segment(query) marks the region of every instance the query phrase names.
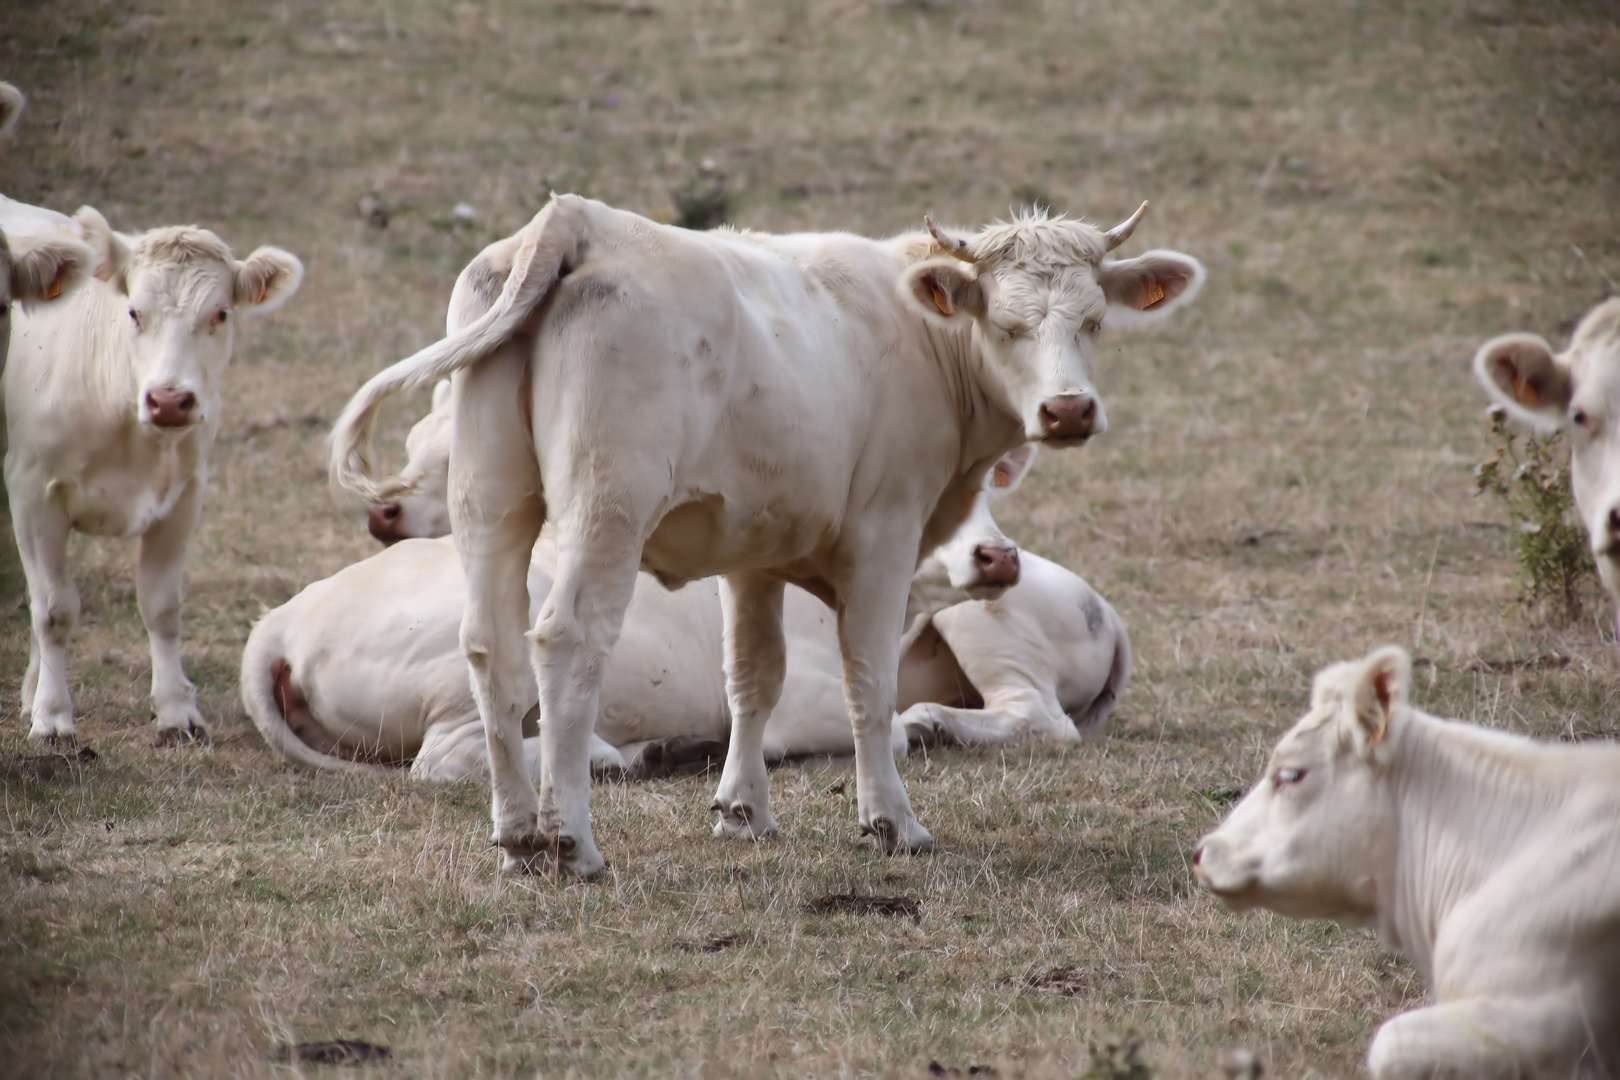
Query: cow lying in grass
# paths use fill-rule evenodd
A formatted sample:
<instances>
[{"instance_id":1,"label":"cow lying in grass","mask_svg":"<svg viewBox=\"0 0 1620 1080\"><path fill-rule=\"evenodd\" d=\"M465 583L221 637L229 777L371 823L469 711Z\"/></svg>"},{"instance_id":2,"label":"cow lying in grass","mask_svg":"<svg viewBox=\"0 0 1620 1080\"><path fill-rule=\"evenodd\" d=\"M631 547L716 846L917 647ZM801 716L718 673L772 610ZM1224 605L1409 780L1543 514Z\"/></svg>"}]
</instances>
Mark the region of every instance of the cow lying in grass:
<instances>
[{"instance_id":1,"label":"cow lying in grass","mask_svg":"<svg viewBox=\"0 0 1620 1080\"><path fill-rule=\"evenodd\" d=\"M1568 348L1558 355L1542 337L1522 332L1492 338L1476 354L1474 366L1477 377L1494 399L1513 416L1545 432L1567 430L1570 436L1572 490L1602 581L1611 596L1620 602L1620 298L1611 298L1592 309L1578 324Z\"/></svg>"},{"instance_id":2,"label":"cow lying in grass","mask_svg":"<svg viewBox=\"0 0 1620 1080\"><path fill-rule=\"evenodd\" d=\"M240 262L214 233L193 227L161 228L131 238L113 233L99 213L86 208L76 218L107 280L91 280L65 301L25 311L15 319L3 385L9 437L5 474L16 537L28 587L31 617L30 658L22 689L23 711L29 715L31 739L71 743L76 733L66 671L66 646L79 612L79 596L67 569L67 543L71 532L141 538L136 597L153 649L152 701L160 738L188 738L207 734L180 658L179 619L185 549L200 514L207 475L207 454L220 425L222 380L233 349L235 315L271 310L293 295L303 275L299 260L275 248L261 248Z\"/></svg>"},{"instance_id":3,"label":"cow lying in grass","mask_svg":"<svg viewBox=\"0 0 1620 1080\"><path fill-rule=\"evenodd\" d=\"M352 760L411 761L414 776L447 781L487 773L487 750L456 637L465 592L459 559L448 543L408 540L310 587L256 625L243 657L243 699L269 744L288 759L319 768L353 768ZM990 497L1015 490L1034 455L1028 446L1010 455L991 472L991 486L956 538L929 557L913 579L907 647L898 685L904 724L894 727L892 749L903 754L905 733L984 744L1034 737L1073 740L1102 724L1129 674L1129 644L1117 614L1079 578L1059 568L1050 593L1014 589L1004 567L1019 564L1017 549L1002 538L989 512ZM690 754L719 757L729 728L722 682L721 621L717 583L707 579L670 593L644 573L639 579L605 680L592 749L592 768L645 776ZM790 586L785 595L787 670L781 702L767 726L763 749L767 761L812 754L850 754L854 743L842 697L841 665L831 611L810 595ZM548 531L537 547L528 576L530 606L537 610L551 586L556 547ZM412 432L409 472L438 457L436 414L448 408L443 400ZM924 709L978 704L981 699L1007 706L1001 715L970 708L972 725L944 726ZM990 672L977 652L963 665L957 653L978 634L1017 660ZM1018 646L1018 636L1068 600L1060 632ZM525 747L532 770L539 756L531 709ZM429 505L421 515L397 515L393 521L435 520ZM1025 559L1040 581L1049 562ZM976 618L952 618L971 608ZM1056 654L1064 663L1043 669Z\"/></svg>"},{"instance_id":4,"label":"cow lying in grass","mask_svg":"<svg viewBox=\"0 0 1620 1080\"><path fill-rule=\"evenodd\" d=\"M1279 741L1259 782L1193 853L1197 878L1232 908L1264 907L1295 918L1323 918L1375 930L1421 971L1436 1001L1383 1024L1370 1047L1368 1065L1376 1078L1608 1078L1620 1075L1620 747L1553 745L1426 715L1409 704L1410 663L1405 651L1389 646L1358 662L1333 665L1316 676L1309 713Z\"/></svg>"},{"instance_id":5,"label":"cow lying in grass","mask_svg":"<svg viewBox=\"0 0 1620 1080\"><path fill-rule=\"evenodd\" d=\"M1032 439L1072 445L1106 429L1091 370L1103 317L1159 317L1192 296L1204 275L1195 259L1165 251L1115 263L1104 257L1135 228L1139 215L1111 231L1037 214L960 239L939 230L879 242L844 234L782 236L674 229L576 196L558 196L516 238L511 270L493 307L458 333L377 375L355 395L333 431L333 478L374 502L404 489L369 479L369 436L377 410L390 395L455 374L450 512L469 587L462 636L491 748L493 832L511 870L547 860L584 875L603 868L589 821L590 740L604 675L641 567L670 585L722 573L731 742L714 801L717 835L755 837L774 831L762 739L784 684L783 588L793 582L835 608L856 754L859 824L886 852L931 850L934 840L913 814L890 749L906 600L919 558L957 530L991 465L1010 449ZM555 583L529 635L524 585L534 543L546 521L556 525L559 555ZM521 741L531 659L542 699L542 780L536 793Z\"/></svg>"}]
</instances>

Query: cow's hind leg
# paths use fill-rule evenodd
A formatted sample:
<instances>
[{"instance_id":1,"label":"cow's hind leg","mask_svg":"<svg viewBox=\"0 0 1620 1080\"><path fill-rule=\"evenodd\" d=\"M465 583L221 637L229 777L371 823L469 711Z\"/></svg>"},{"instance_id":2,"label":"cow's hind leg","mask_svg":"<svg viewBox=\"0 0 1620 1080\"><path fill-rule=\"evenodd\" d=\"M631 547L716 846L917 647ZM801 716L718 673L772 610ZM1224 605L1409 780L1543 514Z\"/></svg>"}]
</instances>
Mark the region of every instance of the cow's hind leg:
<instances>
[{"instance_id":1,"label":"cow's hind leg","mask_svg":"<svg viewBox=\"0 0 1620 1080\"><path fill-rule=\"evenodd\" d=\"M76 733L66 668L66 646L77 621L80 605L78 592L66 566L67 544L71 528L68 517L51 501L21 504L14 496L12 509L15 534L27 583L30 611L30 658L22 689L22 706L30 718L29 739L60 745L73 743ZM16 492L19 486L12 482L11 491Z\"/></svg>"},{"instance_id":2,"label":"cow's hind leg","mask_svg":"<svg viewBox=\"0 0 1620 1080\"><path fill-rule=\"evenodd\" d=\"M601 871L606 865L595 845L590 822L591 753L605 669L635 585L641 553L640 529L621 516L594 519L585 528L566 518L559 522L558 566L554 581L531 635L532 655L540 690L541 785L539 795L539 824L542 850L562 868L585 877Z\"/></svg>"},{"instance_id":3,"label":"cow's hind leg","mask_svg":"<svg viewBox=\"0 0 1620 1080\"><path fill-rule=\"evenodd\" d=\"M720 814L714 835L755 838L775 833L777 826L769 806L769 783L763 748L765 728L781 695L787 661L782 622L784 583L753 572L726 576L721 591L724 618L727 691L732 720L729 748L712 808Z\"/></svg>"},{"instance_id":4,"label":"cow's hind leg","mask_svg":"<svg viewBox=\"0 0 1620 1080\"><path fill-rule=\"evenodd\" d=\"M886 853L932 851L935 845L930 834L917 820L899 776L891 743L897 688L900 642L911 572L910 563L895 556L917 548L913 537L909 544L899 541L871 546L865 559L856 560L857 573L839 587L839 635L844 664L846 698L855 740L859 820L863 834L872 834Z\"/></svg>"}]
</instances>

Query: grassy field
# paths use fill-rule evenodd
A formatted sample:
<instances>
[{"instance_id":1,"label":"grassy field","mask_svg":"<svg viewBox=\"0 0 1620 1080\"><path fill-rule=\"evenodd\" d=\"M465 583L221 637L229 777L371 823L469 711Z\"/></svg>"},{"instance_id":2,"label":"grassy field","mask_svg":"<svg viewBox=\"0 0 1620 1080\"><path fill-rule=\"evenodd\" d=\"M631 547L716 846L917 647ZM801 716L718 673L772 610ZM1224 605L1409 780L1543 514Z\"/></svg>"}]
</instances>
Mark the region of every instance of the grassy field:
<instances>
[{"instance_id":1,"label":"grassy field","mask_svg":"<svg viewBox=\"0 0 1620 1080\"><path fill-rule=\"evenodd\" d=\"M1281 1077L1352 1077L1376 1024L1423 995L1414 971L1363 933L1228 912L1193 888L1186 854L1301 709L1315 668L1391 640L1417 655L1417 698L1427 710L1553 738L1620 735L1620 661L1606 604L1574 626L1548 627L1518 609L1505 517L1471 496L1471 465L1486 455L1482 398L1466 368L1479 341L1512 328L1558 340L1620 280L1620 22L1604 2L1063 1L849 0L433 3L428 0L64 1L13 4L0 15L0 73L33 97L19 132L0 151L0 192L64 210L92 202L123 230L196 220L245 251L272 242L303 257L309 276L290 305L242 333L204 522L188 565L187 665L218 735L211 749L156 749L148 722L146 645L133 598L133 545L81 539L73 547L85 608L72 668L86 763L30 748L15 695L27 657L23 582L9 541L0 557L0 1071L13 1075L288 1075L269 1055L277 1042L351 1037L391 1046L387 1075L927 1075L930 1063L1034 1077L1079 1075L1091 1040L1134 1030L1160 1077L1208 1077L1226 1047L1249 1046ZM924 211L969 226L1033 198L1110 225L1147 197L1154 205L1127 253L1165 245L1196 253L1211 269L1205 293L1161 332L1111 338L1100 375L1111 431L1085 450L1046 454L1002 520L1010 536L1084 574L1124 615L1138 652L1134 679L1103 740L1079 749L914 755L902 772L940 854L888 861L857 839L851 776L821 763L774 774L780 838L753 846L712 840L703 778L596 789L597 836L613 868L599 884L497 879L483 790L316 777L277 763L249 725L234 692L241 644L258 614L373 549L358 506L327 493L324 431L363 377L438 336L453 275L482 244L524 223L552 189L578 191L661 218L705 163L726 178L736 224L766 229L845 228L881 235L919 226ZM853 891L918 899L918 918L809 913L816 897ZM385 230L364 223L355 200L375 190L392 210ZM426 397L390 415L394 448Z\"/></svg>"}]
</instances>

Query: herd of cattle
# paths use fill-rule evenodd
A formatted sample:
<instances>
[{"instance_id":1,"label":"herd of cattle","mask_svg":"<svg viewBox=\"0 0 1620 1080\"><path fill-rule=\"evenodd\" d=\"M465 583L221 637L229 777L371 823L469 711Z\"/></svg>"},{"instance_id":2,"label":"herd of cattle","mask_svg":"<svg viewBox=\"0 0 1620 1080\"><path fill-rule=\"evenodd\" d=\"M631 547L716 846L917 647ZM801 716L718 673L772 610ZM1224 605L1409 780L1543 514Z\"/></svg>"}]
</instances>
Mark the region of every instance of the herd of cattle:
<instances>
[{"instance_id":1,"label":"herd of cattle","mask_svg":"<svg viewBox=\"0 0 1620 1080\"><path fill-rule=\"evenodd\" d=\"M774 831L766 763L801 754L854 754L860 828L889 853L930 851L934 840L913 813L895 763L910 744L1077 740L1098 730L1127 683L1132 654L1120 615L1073 572L1015 547L995 525L991 504L1017 489L1040 445L1075 447L1108 427L1093 375L1100 332L1165 317L1198 293L1205 271L1193 257L1165 250L1114 260L1147 206L1110 231L1038 212L960 236L936 226L880 242L852 235L685 231L564 194L516 234L480 252L454 283L445 338L366 382L332 431L332 477L371 501L370 530L391 546L304 591L257 623L243 650L242 699L271 749L302 766L443 780L487 776L504 870L600 871L588 807L593 772L642 777L722 758L715 835L758 838ZM1436 1000L1382 1025L1367 1058L1376 1077L1620 1077L1620 748L1549 745L1423 714L1409 702L1410 660L1393 646L1319 674L1308 713L1280 740L1260 780L1191 857L1196 878L1228 904L1371 927L1421 969ZM179 620L184 552L200 515L237 316L274 310L300 287L300 261L268 246L239 261L215 233L188 225L121 235L88 206L72 216L0 199L0 350L8 437L4 474L31 610L30 659L21 694L32 738L60 744L76 735L65 654L79 604L65 555L70 532L140 538L137 596L152 648L152 700L160 738L207 736L180 661ZM1620 591L1620 299L1590 312L1562 355L1531 334L1493 339L1475 357L1480 381L1516 417L1573 432L1575 492L1606 585ZM406 470L381 481L370 474L371 428L387 397L434 382L433 409L410 433ZM0 83L0 133L23 103Z\"/></svg>"}]
</instances>

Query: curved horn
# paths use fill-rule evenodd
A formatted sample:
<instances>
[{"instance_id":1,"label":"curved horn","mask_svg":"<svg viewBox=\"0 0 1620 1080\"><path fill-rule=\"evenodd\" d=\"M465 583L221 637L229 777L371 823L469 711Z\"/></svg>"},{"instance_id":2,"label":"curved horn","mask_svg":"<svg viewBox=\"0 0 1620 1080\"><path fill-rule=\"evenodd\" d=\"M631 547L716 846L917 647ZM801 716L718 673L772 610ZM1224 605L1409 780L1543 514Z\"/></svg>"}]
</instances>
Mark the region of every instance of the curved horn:
<instances>
[{"instance_id":1,"label":"curved horn","mask_svg":"<svg viewBox=\"0 0 1620 1080\"><path fill-rule=\"evenodd\" d=\"M1104 236L1106 243L1106 250L1111 251L1125 242L1132 234L1144 215L1148 207L1148 202L1144 201L1130 218L1106 232Z\"/></svg>"},{"instance_id":2,"label":"curved horn","mask_svg":"<svg viewBox=\"0 0 1620 1080\"><path fill-rule=\"evenodd\" d=\"M976 262L976 258L968 250L966 241L952 236L936 225L929 215L925 215L925 225L932 236L946 251L946 253L970 264Z\"/></svg>"}]
</instances>

